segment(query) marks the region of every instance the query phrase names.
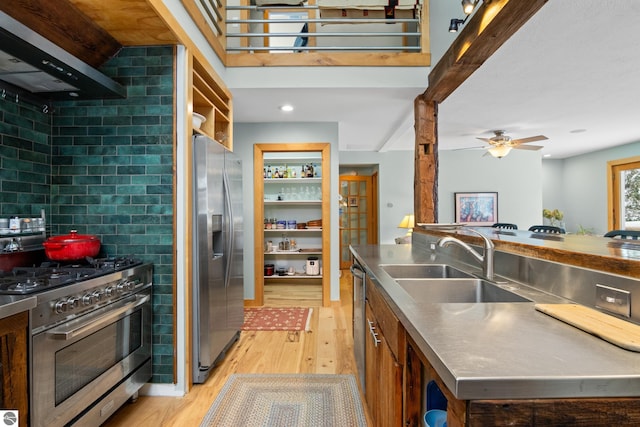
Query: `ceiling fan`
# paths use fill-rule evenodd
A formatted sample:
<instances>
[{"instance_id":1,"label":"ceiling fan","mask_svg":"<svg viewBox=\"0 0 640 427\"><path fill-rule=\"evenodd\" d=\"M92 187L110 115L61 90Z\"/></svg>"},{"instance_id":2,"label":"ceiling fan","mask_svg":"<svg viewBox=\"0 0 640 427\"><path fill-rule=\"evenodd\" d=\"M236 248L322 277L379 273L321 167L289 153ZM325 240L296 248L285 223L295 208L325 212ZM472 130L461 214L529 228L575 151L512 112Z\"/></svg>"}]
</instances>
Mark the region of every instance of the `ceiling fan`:
<instances>
[{"instance_id":1,"label":"ceiling fan","mask_svg":"<svg viewBox=\"0 0 640 427\"><path fill-rule=\"evenodd\" d=\"M529 143L548 139L545 135L540 135L518 139L512 139L510 136L506 135L504 130L493 130L494 136L490 138L484 138L478 137L477 139L483 140L490 145L487 147L482 147L487 149L487 153L485 155L489 154L497 158L501 158L507 155L512 149L533 150L539 150L543 148L542 146L532 145L523 145Z\"/></svg>"}]
</instances>

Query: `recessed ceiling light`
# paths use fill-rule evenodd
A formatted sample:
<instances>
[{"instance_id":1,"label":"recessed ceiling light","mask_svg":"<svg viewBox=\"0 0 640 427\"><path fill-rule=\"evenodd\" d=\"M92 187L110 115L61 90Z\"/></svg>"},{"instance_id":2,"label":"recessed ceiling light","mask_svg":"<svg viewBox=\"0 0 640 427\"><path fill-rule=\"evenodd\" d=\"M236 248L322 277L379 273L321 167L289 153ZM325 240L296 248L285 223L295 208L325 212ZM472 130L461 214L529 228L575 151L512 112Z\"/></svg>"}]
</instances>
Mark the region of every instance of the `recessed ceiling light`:
<instances>
[{"instance_id":1,"label":"recessed ceiling light","mask_svg":"<svg viewBox=\"0 0 640 427\"><path fill-rule=\"evenodd\" d=\"M290 112L294 110L294 108L293 106L289 104L285 104L285 105L280 106L280 110L284 112Z\"/></svg>"},{"instance_id":2,"label":"recessed ceiling light","mask_svg":"<svg viewBox=\"0 0 640 427\"><path fill-rule=\"evenodd\" d=\"M546 158L551 157L551 154L544 154L543 157Z\"/></svg>"},{"instance_id":3,"label":"recessed ceiling light","mask_svg":"<svg viewBox=\"0 0 640 427\"><path fill-rule=\"evenodd\" d=\"M588 131L585 129L575 129L568 132L572 133L582 133Z\"/></svg>"}]
</instances>

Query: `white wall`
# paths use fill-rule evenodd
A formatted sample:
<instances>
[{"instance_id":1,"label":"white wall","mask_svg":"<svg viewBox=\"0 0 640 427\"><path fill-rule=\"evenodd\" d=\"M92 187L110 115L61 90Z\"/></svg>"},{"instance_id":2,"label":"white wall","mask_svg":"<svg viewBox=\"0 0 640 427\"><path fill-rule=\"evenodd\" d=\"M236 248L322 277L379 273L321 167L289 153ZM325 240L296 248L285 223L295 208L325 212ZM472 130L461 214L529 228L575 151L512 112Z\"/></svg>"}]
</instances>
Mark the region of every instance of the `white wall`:
<instances>
[{"instance_id":1,"label":"white wall","mask_svg":"<svg viewBox=\"0 0 640 427\"><path fill-rule=\"evenodd\" d=\"M438 199L438 222L445 223L454 222L454 192L498 192L498 222L516 223L520 229L528 229L529 226L542 223L542 198L541 157L539 152L514 150L507 156L501 159L485 156L481 150L464 150L460 151L440 151L439 156Z\"/></svg>"},{"instance_id":2,"label":"white wall","mask_svg":"<svg viewBox=\"0 0 640 427\"><path fill-rule=\"evenodd\" d=\"M548 209L558 209L564 212L566 209L566 201L562 189L564 185L564 160L547 160L543 159L542 164L543 208Z\"/></svg>"},{"instance_id":3,"label":"white wall","mask_svg":"<svg viewBox=\"0 0 640 427\"><path fill-rule=\"evenodd\" d=\"M465 18L460 1L446 0L431 0L429 3L429 31L431 55L431 63L434 67L442 56L450 46L459 33L450 33L448 30L451 18L461 19ZM460 25L459 31L463 30L464 25Z\"/></svg>"},{"instance_id":4,"label":"white wall","mask_svg":"<svg viewBox=\"0 0 640 427\"><path fill-rule=\"evenodd\" d=\"M340 151L339 165L368 165L375 164L379 165L379 244L393 244L395 238L406 234L406 230L397 228L397 226L406 214L413 213L414 177L414 151L393 151L382 153L376 152Z\"/></svg>"},{"instance_id":5,"label":"white wall","mask_svg":"<svg viewBox=\"0 0 640 427\"><path fill-rule=\"evenodd\" d=\"M545 207L557 208L564 211L564 219L568 232L574 232L581 226L586 229L591 229L597 234L603 234L608 230L607 193L607 161L632 157L640 155L640 142L633 143L568 158L561 161L547 160L543 161L543 171L546 181L544 192ZM552 207L551 203L558 203Z\"/></svg>"},{"instance_id":6,"label":"white wall","mask_svg":"<svg viewBox=\"0 0 640 427\"><path fill-rule=\"evenodd\" d=\"M246 242L244 256L244 275L245 279L244 292L245 299L255 299L254 279L255 275L254 264L255 259L252 244L255 240L253 225L253 196L254 192L253 181L253 175L255 170L253 166L253 144L276 143L325 142L331 143L331 216L330 220L331 228L331 263L333 267L330 272L331 292L330 300L339 300L339 255L338 222L338 123L235 123L233 131L234 139L234 152L242 158L244 175L246 178L243 182L244 204L245 238Z\"/></svg>"}]
</instances>

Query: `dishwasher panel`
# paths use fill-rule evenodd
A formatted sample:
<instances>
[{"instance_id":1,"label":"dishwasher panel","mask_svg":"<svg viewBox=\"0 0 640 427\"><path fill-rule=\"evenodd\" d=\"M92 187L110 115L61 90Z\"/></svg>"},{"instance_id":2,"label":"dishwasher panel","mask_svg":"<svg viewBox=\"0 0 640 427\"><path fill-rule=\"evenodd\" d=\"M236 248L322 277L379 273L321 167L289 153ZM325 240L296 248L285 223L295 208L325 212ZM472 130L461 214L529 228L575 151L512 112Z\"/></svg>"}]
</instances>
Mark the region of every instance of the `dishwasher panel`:
<instances>
[{"instance_id":1,"label":"dishwasher panel","mask_svg":"<svg viewBox=\"0 0 640 427\"><path fill-rule=\"evenodd\" d=\"M365 298L366 274L364 270L358 263L354 261L350 268L353 278L353 314L352 312L353 326L354 352L358 375L363 393L366 391L365 377L365 347L366 331L365 326L366 321L365 312Z\"/></svg>"}]
</instances>

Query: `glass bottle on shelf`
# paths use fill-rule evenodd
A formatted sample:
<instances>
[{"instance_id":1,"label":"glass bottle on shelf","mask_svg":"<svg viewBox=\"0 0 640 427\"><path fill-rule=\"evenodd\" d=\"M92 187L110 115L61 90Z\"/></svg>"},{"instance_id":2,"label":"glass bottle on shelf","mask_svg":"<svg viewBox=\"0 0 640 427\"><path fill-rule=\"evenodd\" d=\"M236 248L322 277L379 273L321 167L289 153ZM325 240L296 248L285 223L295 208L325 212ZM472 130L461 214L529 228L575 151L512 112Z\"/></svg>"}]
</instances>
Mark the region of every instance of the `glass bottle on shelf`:
<instances>
[{"instance_id":1,"label":"glass bottle on shelf","mask_svg":"<svg viewBox=\"0 0 640 427\"><path fill-rule=\"evenodd\" d=\"M265 176L269 179L272 178L272 171L270 166L268 166L267 171L267 176Z\"/></svg>"}]
</instances>

